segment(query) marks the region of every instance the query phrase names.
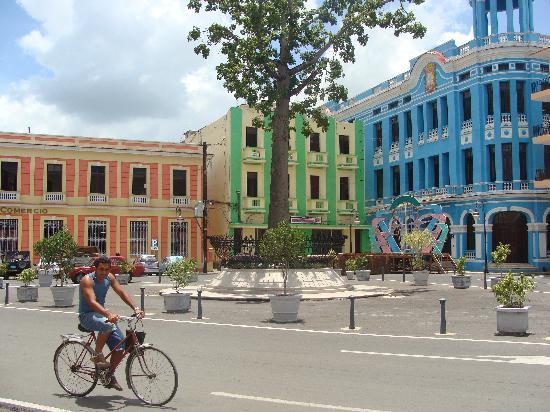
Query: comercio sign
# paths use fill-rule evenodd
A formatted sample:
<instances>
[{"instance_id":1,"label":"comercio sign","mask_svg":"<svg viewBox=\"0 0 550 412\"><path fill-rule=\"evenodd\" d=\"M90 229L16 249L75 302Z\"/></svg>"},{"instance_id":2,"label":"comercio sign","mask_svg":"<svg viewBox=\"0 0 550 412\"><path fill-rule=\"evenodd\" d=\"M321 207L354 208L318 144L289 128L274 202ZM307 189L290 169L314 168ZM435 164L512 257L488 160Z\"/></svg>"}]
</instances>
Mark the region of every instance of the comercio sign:
<instances>
[{"instance_id":1,"label":"comercio sign","mask_svg":"<svg viewBox=\"0 0 550 412\"><path fill-rule=\"evenodd\" d=\"M44 208L29 208L13 207L9 207L3 206L1 207L0 208L0 213L15 214L46 214L48 213L48 209Z\"/></svg>"}]
</instances>

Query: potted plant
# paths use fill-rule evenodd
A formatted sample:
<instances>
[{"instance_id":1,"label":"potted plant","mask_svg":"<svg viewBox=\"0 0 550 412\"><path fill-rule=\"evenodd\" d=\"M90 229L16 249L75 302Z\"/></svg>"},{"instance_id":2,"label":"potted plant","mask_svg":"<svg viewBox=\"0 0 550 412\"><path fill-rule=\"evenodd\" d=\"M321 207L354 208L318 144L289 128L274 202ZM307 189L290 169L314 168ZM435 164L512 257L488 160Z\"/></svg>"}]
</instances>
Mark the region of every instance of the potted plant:
<instances>
[{"instance_id":1,"label":"potted plant","mask_svg":"<svg viewBox=\"0 0 550 412\"><path fill-rule=\"evenodd\" d=\"M121 260L121 261L117 263L117 265L120 269L120 273L116 276L118 281L121 285L125 285L129 283L129 282L132 278L131 273L133 266L126 260Z\"/></svg>"},{"instance_id":2,"label":"potted plant","mask_svg":"<svg viewBox=\"0 0 550 412\"><path fill-rule=\"evenodd\" d=\"M40 287L49 287L52 285L54 276L58 275L59 267L54 263L46 265L41 259L37 267L37 271L39 284Z\"/></svg>"},{"instance_id":3,"label":"potted plant","mask_svg":"<svg viewBox=\"0 0 550 412\"><path fill-rule=\"evenodd\" d=\"M503 244L499 242L499 244L494 251L491 252L491 256L495 265L500 272L500 276L490 277L491 288L499 282L503 276L502 267L507 260L511 253L510 244Z\"/></svg>"},{"instance_id":4,"label":"potted plant","mask_svg":"<svg viewBox=\"0 0 550 412\"><path fill-rule=\"evenodd\" d=\"M270 296L270 300L273 314L273 321L283 323L297 321L300 302L302 294L287 294L287 285L289 268L299 262L305 256L306 244L305 234L302 231L291 228L288 222L285 221L280 223L277 227L267 230L260 242L260 255L270 263L273 267L278 269L282 272L283 282L283 293Z\"/></svg>"},{"instance_id":5,"label":"potted plant","mask_svg":"<svg viewBox=\"0 0 550 412\"><path fill-rule=\"evenodd\" d=\"M354 258L350 258L345 261L346 275L348 280L354 280L355 278L355 272L357 269L357 264L355 259Z\"/></svg>"},{"instance_id":6,"label":"potted plant","mask_svg":"<svg viewBox=\"0 0 550 412\"><path fill-rule=\"evenodd\" d=\"M522 272L517 280L512 273L509 272L501 278L499 282L492 287L493 292L497 300L500 305L496 308L497 316L497 331L501 334L526 334L528 327L528 312L530 307L525 305L526 297L527 293L534 290L534 282L531 276L525 276Z\"/></svg>"},{"instance_id":7,"label":"potted plant","mask_svg":"<svg viewBox=\"0 0 550 412\"><path fill-rule=\"evenodd\" d=\"M18 274L17 279L19 281L23 284L17 288L17 298L19 302L28 302L26 301L35 302L38 300L38 286L30 284L36 278L34 270L30 268L25 268L22 272Z\"/></svg>"},{"instance_id":8,"label":"potted plant","mask_svg":"<svg viewBox=\"0 0 550 412\"><path fill-rule=\"evenodd\" d=\"M355 258L356 267L355 272L356 277L358 281L369 281L370 279L370 275L371 271L368 268L369 262L367 258L363 256L359 256Z\"/></svg>"},{"instance_id":9,"label":"potted plant","mask_svg":"<svg viewBox=\"0 0 550 412\"><path fill-rule=\"evenodd\" d=\"M75 287L71 285L66 284L67 275L72 268L71 260L75 257L77 250L77 245L72 236L66 229L62 229L53 235L38 242L34 245L34 252L39 255L44 262L46 268L50 268L55 262L59 268L55 286L50 287L56 307L67 307L73 305Z\"/></svg>"},{"instance_id":10,"label":"potted plant","mask_svg":"<svg viewBox=\"0 0 550 412\"><path fill-rule=\"evenodd\" d=\"M4 277L5 277L8 270L8 264L0 261L0 289L3 289L3 285Z\"/></svg>"},{"instance_id":11,"label":"potted plant","mask_svg":"<svg viewBox=\"0 0 550 412\"><path fill-rule=\"evenodd\" d=\"M327 257L330 263L332 268L334 268L335 264L338 259L338 254L332 249L330 249L327 254Z\"/></svg>"},{"instance_id":12,"label":"potted plant","mask_svg":"<svg viewBox=\"0 0 550 412\"><path fill-rule=\"evenodd\" d=\"M454 288L459 289L466 289L470 287L471 283L471 275L465 275L465 267L466 257L462 255L456 262L456 274L452 276L452 280Z\"/></svg>"},{"instance_id":13,"label":"potted plant","mask_svg":"<svg viewBox=\"0 0 550 412\"><path fill-rule=\"evenodd\" d=\"M185 312L189 311L191 304L191 293L187 292L181 292L180 290L186 287L190 283L193 271L195 270L196 262L192 259L188 259L184 259L173 262L168 265L164 274L168 276L173 283L174 292L166 292L162 294L164 300L164 304L166 312Z\"/></svg>"},{"instance_id":14,"label":"potted plant","mask_svg":"<svg viewBox=\"0 0 550 412\"><path fill-rule=\"evenodd\" d=\"M417 286L427 286L428 284L429 271L425 270L425 263L423 257L423 253L424 249L429 248L432 244L433 239L431 233L426 230L421 230L415 229L404 236L404 241L410 248L414 254L412 264L414 283Z\"/></svg>"}]
</instances>

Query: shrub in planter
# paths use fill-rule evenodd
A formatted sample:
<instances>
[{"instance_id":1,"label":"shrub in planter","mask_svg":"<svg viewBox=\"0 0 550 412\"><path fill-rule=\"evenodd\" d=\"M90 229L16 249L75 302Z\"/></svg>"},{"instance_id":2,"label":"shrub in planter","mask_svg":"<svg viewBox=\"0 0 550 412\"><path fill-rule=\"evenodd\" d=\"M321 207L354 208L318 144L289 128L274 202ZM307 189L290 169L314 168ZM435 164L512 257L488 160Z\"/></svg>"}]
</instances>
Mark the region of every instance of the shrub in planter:
<instances>
[{"instance_id":1,"label":"shrub in planter","mask_svg":"<svg viewBox=\"0 0 550 412\"><path fill-rule=\"evenodd\" d=\"M363 256L359 256L355 258L356 264L356 268L355 273L358 281L359 280L370 280L370 270L368 270L368 268L369 262L367 258Z\"/></svg>"},{"instance_id":2,"label":"shrub in planter","mask_svg":"<svg viewBox=\"0 0 550 412\"><path fill-rule=\"evenodd\" d=\"M131 273L133 269L133 265L132 265L126 260L121 260L121 261L117 263L117 265L120 269L120 273L117 277L118 280L120 284L127 284L130 280L131 282L132 277Z\"/></svg>"},{"instance_id":3,"label":"shrub in planter","mask_svg":"<svg viewBox=\"0 0 550 412\"><path fill-rule=\"evenodd\" d=\"M431 246L433 241L431 233L426 230L421 230L415 229L408 233L404 237L404 241L411 249L414 254L414 258L412 262L413 276L415 281L415 285L420 286L426 286L428 283L429 272L425 270L425 263L423 257L423 250Z\"/></svg>"},{"instance_id":4,"label":"shrub in planter","mask_svg":"<svg viewBox=\"0 0 550 412\"><path fill-rule=\"evenodd\" d=\"M0 289L3 288L3 281L8 269L8 267L7 263L1 262L0 263Z\"/></svg>"},{"instance_id":5,"label":"shrub in planter","mask_svg":"<svg viewBox=\"0 0 550 412\"><path fill-rule=\"evenodd\" d=\"M352 258L345 261L346 277L347 275L348 280L353 280L355 276L355 272L357 269L357 264L356 259Z\"/></svg>"},{"instance_id":6,"label":"shrub in planter","mask_svg":"<svg viewBox=\"0 0 550 412\"><path fill-rule=\"evenodd\" d=\"M511 253L511 249L509 244L503 244L499 242L499 244L494 251L491 252L491 256L494 263L497 268L500 272L500 277L504 276L503 275L501 268L508 258Z\"/></svg>"},{"instance_id":7,"label":"shrub in planter","mask_svg":"<svg viewBox=\"0 0 550 412\"><path fill-rule=\"evenodd\" d=\"M30 285L32 281L37 277L33 269L27 268L22 271L17 277L17 280L23 284L17 290L17 295L18 301L22 302L29 301L36 302L38 299L38 287L34 285Z\"/></svg>"},{"instance_id":8,"label":"shrub in planter","mask_svg":"<svg viewBox=\"0 0 550 412\"><path fill-rule=\"evenodd\" d=\"M497 314L497 331L500 333L526 334L528 327L528 313L529 307L525 305L527 297L527 293L533 291L535 285L532 276L526 276L522 273L518 279L509 271L492 289L499 304L501 305L496 308Z\"/></svg>"},{"instance_id":9,"label":"shrub in planter","mask_svg":"<svg viewBox=\"0 0 550 412\"><path fill-rule=\"evenodd\" d=\"M185 258L187 259L178 260L169 264L165 270L164 274L168 276L173 283L173 287L176 293L164 293L163 295L166 312L184 312L190 310L191 298L191 294L180 292L180 290L186 287L190 282L196 267L196 260Z\"/></svg>"},{"instance_id":10,"label":"shrub in planter","mask_svg":"<svg viewBox=\"0 0 550 412\"><path fill-rule=\"evenodd\" d=\"M471 283L471 278L469 275L465 275L465 267L466 257L462 255L456 262L456 274L452 276L453 286L458 289L465 289L470 287Z\"/></svg>"},{"instance_id":11,"label":"shrub in planter","mask_svg":"<svg viewBox=\"0 0 550 412\"><path fill-rule=\"evenodd\" d=\"M335 264L338 259L338 254L332 249L331 248L326 256L329 261L332 268L334 268Z\"/></svg>"}]
</instances>

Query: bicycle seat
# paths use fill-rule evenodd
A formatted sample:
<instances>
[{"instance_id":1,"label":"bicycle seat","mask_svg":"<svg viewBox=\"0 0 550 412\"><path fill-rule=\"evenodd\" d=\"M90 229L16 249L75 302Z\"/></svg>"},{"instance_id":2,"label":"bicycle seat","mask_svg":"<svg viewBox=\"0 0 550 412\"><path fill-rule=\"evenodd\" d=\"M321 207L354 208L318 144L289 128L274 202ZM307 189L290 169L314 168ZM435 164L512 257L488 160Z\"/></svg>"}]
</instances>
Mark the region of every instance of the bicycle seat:
<instances>
[{"instance_id":1,"label":"bicycle seat","mask_svg":"<svg viewBox=\"0 0 550 412\"><path fill-rule=\"evenodd\" d=\"M78 330L86 333L90 333L93 332L89 330L84 327L79 323L78 326Z\"/></svg>"}]
</instances>

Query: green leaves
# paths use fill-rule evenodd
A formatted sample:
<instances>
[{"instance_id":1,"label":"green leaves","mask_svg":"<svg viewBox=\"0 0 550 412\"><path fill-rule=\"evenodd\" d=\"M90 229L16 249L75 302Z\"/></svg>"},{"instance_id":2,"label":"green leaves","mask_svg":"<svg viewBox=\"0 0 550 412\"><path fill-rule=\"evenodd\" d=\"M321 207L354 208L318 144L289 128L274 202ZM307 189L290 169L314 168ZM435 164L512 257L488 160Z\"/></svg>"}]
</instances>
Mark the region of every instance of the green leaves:
<instances>
[{"instance_id":1,"label":"green leaves","mask_svg":"<svg viewBox=\"0 0 550 412\"><path fill-rule=\"evenodd\" d=\"M174 285L174 288L178 294L180 289L185 288L190 282L192 277L192 273L196 271L196 261L190 258L186 258L184 259L178 260L168 265L164 274L170 278Z\"/></svg>"},{"instance_id":2,"label":"green leaves","mask_svg":"<svg viewBox=\"0 0 550 412\"><path fill-rule=\"evenodd\" d=\"M23 283L23 286L29 286L29 285L36 277L35 272L32 268L27 268L17 275L17 280Z\"/></svg>"},{"instance_id":3,"label":"green leaves","mask_svg":"<svg viewBox=\"0 0 550 412\"><path fill-rule=\"evenodd\" d=\"M8 269L8 264L4 262L0 262L0 277L2 277L7 273Z\"/></svg>"},{"instance_id":4,"label":"green leaves","mask_svg":"<svg viewBox=\"0 0 550 412\"><path fill-rule=\"evenodd\" d=\"M72 268L71 260L75 257L77 250L77 245L70 233L64 228L48 238L38 241L34 246L34 252L42 258L48 268L56 262L59 266L59 278L61 282L61 286L63 286L67 275Z\"/></svg>"},{"instance_id":5,"label":"green leaves","mask_svg":"<svg viewBox=\"0 0 550 412\"><path fill-rule=\"evenodd\" d=\"M519 279L516 280L515 276L510 272L509 272L495 285L492 288L498 303L508 308L523 308L526 300L527 293L533 291L535 285L532 276L526 276L521 272Z\"/></svg>"},{"instance_id":6,"label":"green leaves","mask_svg":"<svg viewBox=\"0 0 550 412\"><path fill-rule=\"evenodd\" d=\"M506 262L508 258L511 253L511 249L509 244L503 244L499 242L499 244L493 252L492 250L491 256L495 265L499 268Z\"/></svg>"},{"instance_id":7,"label":"green leaves","mask_svg":"<svg viewBox=\"0 0 550 412\"><path fill-rule=\"evenodd\" d=\"M466 258L465 256L461 256L456 262L456 273L457 273L462 276L465 274L465 268Z\"/></svg>"}]
</instances>

